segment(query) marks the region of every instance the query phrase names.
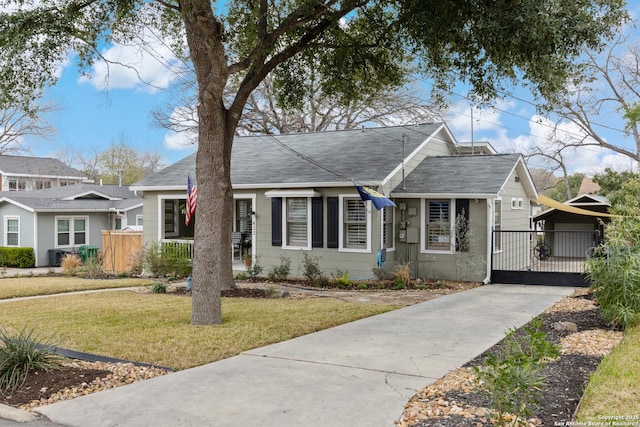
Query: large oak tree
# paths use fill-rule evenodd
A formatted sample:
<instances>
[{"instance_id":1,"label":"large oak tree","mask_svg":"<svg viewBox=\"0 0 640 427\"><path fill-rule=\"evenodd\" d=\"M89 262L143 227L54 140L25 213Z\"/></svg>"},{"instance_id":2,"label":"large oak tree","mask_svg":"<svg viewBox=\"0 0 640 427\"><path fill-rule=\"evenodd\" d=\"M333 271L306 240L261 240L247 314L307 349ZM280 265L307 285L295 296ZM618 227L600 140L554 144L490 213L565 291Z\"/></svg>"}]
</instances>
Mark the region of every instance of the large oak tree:
<instances>
[{"instance_id":1,"label":"large oak tree","mask_svg":"<svg viewBox=\"0 0 640 427\"><path fill-rule=\"evenodd\" d=\"M230 177L230 158L234 135L245 104L260 83L271 73L281 96L293 104L304 99L305 85L299 80L310 56L320 65L317 71L324 94L339 94L345 101L385 88L404 85L411 67L433 81L434 89L446 89L462 79L472 86L477 97L492 98L507 84L524 80L539 97L562 89L575 57L586 48L597 48L627 16L622 0L224 0L0 0L0 63L0 104L10 104L55 81L55 67L73 50L85 70L98 57L102 43L135 38L140 25L156 25L170 35L165 38L179 48L183 30L197 82L199 127L196 166L199 196L195 236L192 324L221 323L220 289L232 285L231 261L227 249L230 240L233 198ZM231 101L225 99L225 89L232 78L240 82Z\"/></svg>"}]
</instances>

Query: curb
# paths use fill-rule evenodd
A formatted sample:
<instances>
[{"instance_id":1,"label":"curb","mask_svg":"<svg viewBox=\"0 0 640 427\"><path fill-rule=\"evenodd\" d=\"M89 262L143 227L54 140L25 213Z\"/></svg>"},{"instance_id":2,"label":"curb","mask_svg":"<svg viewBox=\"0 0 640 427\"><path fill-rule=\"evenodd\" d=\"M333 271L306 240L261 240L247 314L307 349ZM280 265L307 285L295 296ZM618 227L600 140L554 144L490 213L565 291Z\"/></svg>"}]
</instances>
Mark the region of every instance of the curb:
<instances>
[{"instance_id":1,"label":"curb","mask_svg":"<svg viewBox=\"0 0 640 427\"><path fill-rule=\"evenodd\" d=\"M0 403L0 419L5 419L21 423L35 422L41 419L38 416L31 412L26 411L6 405Z\"/></svg>"}]
</instances>

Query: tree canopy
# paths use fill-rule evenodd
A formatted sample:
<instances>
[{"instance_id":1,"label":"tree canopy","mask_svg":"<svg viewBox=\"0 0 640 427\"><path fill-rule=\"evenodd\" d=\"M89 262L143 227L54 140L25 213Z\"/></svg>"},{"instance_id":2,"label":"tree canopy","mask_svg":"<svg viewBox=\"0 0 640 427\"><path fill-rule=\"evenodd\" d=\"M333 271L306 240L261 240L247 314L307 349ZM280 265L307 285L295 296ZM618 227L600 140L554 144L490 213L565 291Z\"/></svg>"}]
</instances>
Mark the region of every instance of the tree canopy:
<instances>
[{"instance_id":1,"label":"tree canopy","mask_svg":"<svg viewBox=\"0 0 640 427\"><path fill-rule=\"evenodd\" d=\"M193 65L198 91L198 148L196 159L198 194L193 272L193 324L221 323L220 289L234 285L228 249L231 233L233 198L230 172L232 140L250 95L267 76L272 74L278 98L287 106L303 102L308 86L300 83L311 60L317 65L318 83L325 94L338 96L346 102L386 88L403 86L413 73L421 73L432 81L434 89L442 91L461 81L469 82L479 99L491 99L508 84L526 82L537 96L547 96L564 89L568 74L575 71L574 60L585 48L598 49L627 16L623 0L259 0L253 1L159 0L0 0L0 106L10 105L56 81L58 68L72 51L80 68L86 70L99 57L102 43L134 40L141 25L157 27L176 50L187 55ZM231 98L224 97L226 88L235 81L240 82Z\"/></svg>"},{"instance_id":2,"label":"tree canopy","mask_svg":"<svg viewBox=\"0 0 640 427\"><path fill-rule=\"evenodd\" d=\"M82 171L92 180L106 184L130 185L156 172L163 166L157 153L140 152L126 142L122 139L117 143L113 142L108 148L95 153L92 157L88 157L81 155L79 161Z\"/></svg>"}]
</instances>

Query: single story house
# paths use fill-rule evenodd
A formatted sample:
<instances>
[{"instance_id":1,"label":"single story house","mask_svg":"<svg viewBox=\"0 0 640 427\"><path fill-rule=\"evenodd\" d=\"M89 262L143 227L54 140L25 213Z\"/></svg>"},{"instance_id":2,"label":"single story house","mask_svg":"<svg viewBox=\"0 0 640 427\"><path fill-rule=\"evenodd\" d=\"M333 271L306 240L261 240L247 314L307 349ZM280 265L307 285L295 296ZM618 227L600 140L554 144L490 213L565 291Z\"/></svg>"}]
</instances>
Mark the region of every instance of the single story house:
<instances>
[{"instance_id":1,"label":"single story house","mask_svg":"<svg viewBox=\"0 0 640 427\"><path fill-rule=\"evenodd\" d=\"M0 155L0 191L24 191L39 190L76 184L87 180L87 177L81 172L65 164L58 159L50 158L4 155Z\"/></svg>"},{"instance_id":2,"label":"single story house","mask_svg":"<svg viewBox=\"0 0 640 427\"><path fill-rule=\"evenodd\" d=\"M501 251L500 242L493 239L493 231L507 228L530 229L532 200L537 199L537 192L522 156L517 154L499 155L485 143L473 148L471 156L469 145L459 146L445 123L430 123L419 125L295 134L236 137L233 148L231 174L235 203L233 232L240 233L253 258L268 271L281 263L281 256L291 260L292 275L302 276L305 255L316 261L327 277L347 272L351 279L371 278L375 269L381 266L391 270L396 264L409 264L414 277L430 279L488 280L492 253ZM131 190L144 192L144 242L189 242L193 237L193 221L186 227L184 219L187 172L197 180L194 154L132 185ZM362 202L355 185L367 186L391 198L397 206L375 210L370 201Z\"/></svg>"},{"instance_id":3,"label":"single story house","mask_svg":"<svg viewBox=\"0 0 640 427\"><path fill-rule=\"evenodd\" d=\"M2 245L12 247L33 247L37 266L51 266L53 252L59 253L65 251L77 251L80 246L102 247L102 230L119 230L128 225L142 225L142 200L127 188L113 185L101 185L80 183L73 185L21 192L7 191L0 192L0 217L2 221L3 238Z\"/></svg>"}]
</instances>

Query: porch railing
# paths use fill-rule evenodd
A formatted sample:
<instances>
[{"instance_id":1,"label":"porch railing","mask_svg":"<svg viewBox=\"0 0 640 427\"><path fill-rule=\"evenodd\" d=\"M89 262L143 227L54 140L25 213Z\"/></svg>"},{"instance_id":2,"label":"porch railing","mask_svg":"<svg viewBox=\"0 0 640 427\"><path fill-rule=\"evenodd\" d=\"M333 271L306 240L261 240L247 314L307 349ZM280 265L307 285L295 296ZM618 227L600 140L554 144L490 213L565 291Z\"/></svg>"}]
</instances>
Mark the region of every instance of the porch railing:
<instances>
[{"instance_id":1,"label":"porch railing","mask_svg":"<svg viewBox=\"0 0 640 427\"><path fill-rule=\"evenodd\" d=\"M161 242L163 250L169 250L176 255L180 257L188 257L189 259L193 259L194 251L194 247L193 240L167 239L163 239Z\"/></svg>"}]
</instances>

